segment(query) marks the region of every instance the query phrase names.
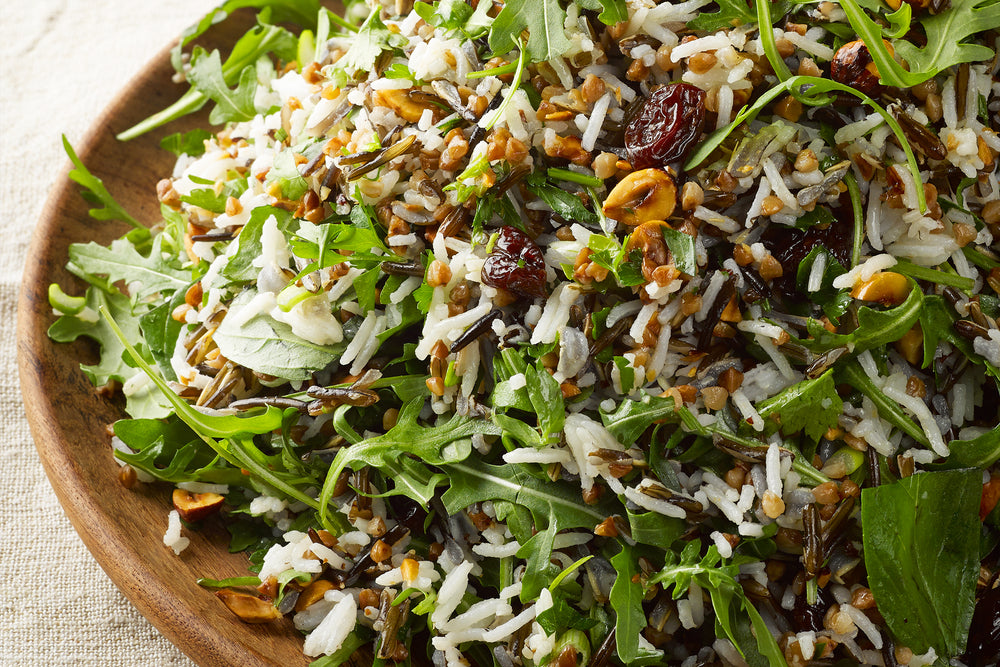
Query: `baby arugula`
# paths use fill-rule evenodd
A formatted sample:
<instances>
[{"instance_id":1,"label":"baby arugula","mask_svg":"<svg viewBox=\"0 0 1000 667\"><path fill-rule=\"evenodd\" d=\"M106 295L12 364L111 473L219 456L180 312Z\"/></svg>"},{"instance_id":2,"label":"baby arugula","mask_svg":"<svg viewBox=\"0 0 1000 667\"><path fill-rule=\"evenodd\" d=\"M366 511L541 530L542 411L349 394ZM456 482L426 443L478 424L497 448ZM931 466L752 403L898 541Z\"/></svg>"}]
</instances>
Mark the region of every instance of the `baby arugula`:
<instances>
[{"instance_id":1,"label":"baby arugula","mask_svg":"<svg viewBox=\"0 0 1000 667\"><path fill-rule=\"evenodd\" d=\"M494 20L489 33L489 46L496 55L507 54L516 47L518 38L525 29L529 35L526 47L529 62L547 61L569 49L570 43L565 34L564 27L566 12L559 0L509 0ZM606 25L612 25L627 18L627 10L624 0L573 0L583 9L603 9L598 18Z\"/></svg>"},{"instance_id":2,"label":"baby arugula","mask_svg":"<svg viewBox=\"0 0 1000 667\"><path fill-rule=\"evenodd\" d=\"M899 34L887 34L886 29L867 15L858 0L841 0L840 4L852 26L868 47L884 84L904 88L916 85L955 65L970 62L989 60L994 52L984 45L965 43L966 38L1000 27L1000 5L993 0L952 0L946 9L935 14L922 11L915 20L923 27L926 37L926 46L920 47L904 39L895 39L892 46L907 63L909 69L904 69L886 47L884 37L899 37ZM894 18L892 23L910 26L910 6L904 2L899 9L902 14Z\"/></svg>"}]
</instances>

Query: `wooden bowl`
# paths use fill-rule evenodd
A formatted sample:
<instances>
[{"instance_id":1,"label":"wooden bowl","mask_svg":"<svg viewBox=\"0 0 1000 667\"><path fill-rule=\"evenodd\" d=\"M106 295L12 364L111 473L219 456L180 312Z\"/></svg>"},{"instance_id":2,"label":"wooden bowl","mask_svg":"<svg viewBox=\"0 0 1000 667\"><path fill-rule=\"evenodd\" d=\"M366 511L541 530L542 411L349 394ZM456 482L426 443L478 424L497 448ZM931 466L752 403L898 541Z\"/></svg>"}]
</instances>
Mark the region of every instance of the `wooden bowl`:
<instances>
[{"instance_id":1,"label":"wooden bowl","mask_svg":"<svg viewBox=\"0 0 1000 667\"><path fill-rule=\"evenodd\" d=\"M178 557L161 540L171 506L169 485L140 484L130 491L121 485L106 426L124 415L118 403L96 391L79 367L97 361L95 346L83 340L73 344L56 344L45 334L54 317L46 296L49 283L58 282L69 293L82 294L86 286L64 269L69 244L93 240L105 244L128 230L124 223L95 221L87 215L88 207L77 185L64 176L49 197L30 247L19 301L18 348L21 385L30 425L44 468L69 519L103 569L146 618L196 662L205 666L305 666L310 661L302 655L302 638L289 621L256 627L242 623L209 591L196 585L198 577L221 578L246 575L247 556L227 553L228 536L221 524L208 522L200 531L185 531L192 544ZM159 140L170 133L207 125L207 112L178 122L127 143L118 142L114 135L173 102L184 90L172 84L168 49L164 50L131 82L94 125L84 142L75 147L82 161L133 216L150 224L160 219L155 183L172 172L173 156L159 147ZM203 42L225 50L251 23L248 19L223 22Z\"/></svg>"}]
</instances>

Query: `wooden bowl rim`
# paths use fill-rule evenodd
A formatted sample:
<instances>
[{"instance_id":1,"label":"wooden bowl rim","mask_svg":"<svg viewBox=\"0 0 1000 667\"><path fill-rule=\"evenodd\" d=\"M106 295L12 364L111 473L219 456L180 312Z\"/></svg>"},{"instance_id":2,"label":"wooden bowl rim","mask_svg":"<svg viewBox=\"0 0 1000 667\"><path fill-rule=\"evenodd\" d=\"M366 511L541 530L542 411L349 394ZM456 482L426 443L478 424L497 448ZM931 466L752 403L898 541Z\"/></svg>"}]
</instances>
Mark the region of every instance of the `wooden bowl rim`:
<instances>
[{"instance_id":1,"label":"wooden bowl rim","mask_svg":"<svg viewBox=\"0 0 1000 667\"><path fill-rule=\"evenodd\" d=\"M72 164L67 160L60 171L61 176L48 196L32 238L25 263L18 303L17 341L19 373L26 414L41 462L65 513L87 547L111 580L158 630L197 663L207 666L288 665L288 660L276 661L276 656L264 654L254 642L263 636L279 643L297 642L303 666L309 662L301 653L301 641L288 621L275 628L237 624L232 626L243 630L213 627L197 609L195 601L176 597L166 573L154 572L140 550L114 518L105 514L97 500L100 490L88 487L66 432L60 427L58 411L43 386L44 357L56 346L45 333L54 318L46 296L54 264L66 264L65 252L57 258L54 238L62 226L86 224L87 220L64 219L60 205L75 197L82 188L67 177ZM159 52L126 86L97 118L76 150L84 164L93 167L88 159L109 142L117 142L110 129L150 87L163 83L154 79L157 68L170 61L170 45ZM164 548L162 544L150 544L149 549ZM169 501L164 506L164 523Z\"/></svg>"}]
</instances>

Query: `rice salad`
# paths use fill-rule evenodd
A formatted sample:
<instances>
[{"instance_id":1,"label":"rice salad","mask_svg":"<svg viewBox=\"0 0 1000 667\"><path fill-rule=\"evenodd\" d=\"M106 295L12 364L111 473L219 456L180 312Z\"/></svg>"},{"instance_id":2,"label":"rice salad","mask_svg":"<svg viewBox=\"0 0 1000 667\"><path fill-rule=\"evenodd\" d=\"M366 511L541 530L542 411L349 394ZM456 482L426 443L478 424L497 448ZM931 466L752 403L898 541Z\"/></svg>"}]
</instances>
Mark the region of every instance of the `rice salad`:
<instances>
[{"instance_id":1,"label":"rice salad","mask_svg":"<svg viewBox=\"0 0 1000 667\"><path fill-rule=\"evenodd\" d=\"M178 78L191 88L177 103L120 135L124 141L209 105L211 127L165 137L178 162L156 187L163 217L149 229L122 209L65 144L98 218L129 221L133 230L109 245L73 244L68 267L89 284L81 297L51 286L55 341L88 336L101 345L100 362L82 369L98 388L121 388L128 417L112 425L122 484L166 482L174 486L163 543L179 555L204 521L224 521L234 550L249 553L249 576L200 582L246 623L292 618L316 667L349 663L452 666L697 665L988 665L1000 656L1000 468L1000 251L998 34L1000 6L995 0L790 2L610 0L353 1L336 14L313 0L226 3L186 31L173 55ZM257 24L225 55L196 46L202 32L245 4L257 8Z\"/></svg>"}]
</instances>

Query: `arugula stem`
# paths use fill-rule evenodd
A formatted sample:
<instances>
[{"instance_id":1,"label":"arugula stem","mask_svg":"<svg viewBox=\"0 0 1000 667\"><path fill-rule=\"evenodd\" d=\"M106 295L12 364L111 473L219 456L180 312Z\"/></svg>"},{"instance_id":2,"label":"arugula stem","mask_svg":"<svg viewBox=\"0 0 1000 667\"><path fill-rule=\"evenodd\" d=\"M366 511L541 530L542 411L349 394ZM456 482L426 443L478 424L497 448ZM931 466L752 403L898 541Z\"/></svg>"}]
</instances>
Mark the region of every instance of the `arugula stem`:
<instances>
[{"instance_id":1,"label":"arugula stem","mask_svg":"<svg viewBox=\"0 0 1000 667\"><path fill-rule=\"evenodd\" d=\"M864 217L862 207L861 195L859 187L853 174L849 170L844 178L851 201L854 226L852 244L851 267L857 266L860 260L861 252L864 239Z\"/></svg>"},{"instance_id":2,"label":"arugula stem","mask_svg":"<svg viewBox=\"0 0 1000 667\"><path fill-rule=\"evenodd\" d=\"M962 248L963 253L967 259L977 267L988 270L995 268L1000 267L1000 262L991 258L969 245Z\"/></svg>"},{"instance_id":3,"label":"arugula stem","mask_svg":"<svg viewBox=\"0 0 1000 667\"><path fill-rule=\"evenodd\" d=\"M927 281L968 291L974 288L975 280L953 273L928 267L920 266L906 260L898 260L892 270L915 279Z\"/></svg>"},{"instance_id":4,"label":"arugula stem","mask_svg":"<svg viewBox=\"0 0 1000 667\"><path fill-rule=\"evenodd\" d=\"M566 169L554 167L547 170L547 176L552 179L575 183L595 188L603 185L604 181L594 176L590 176Z\"/></svg>"},{"instance_id":5,"label":"arugula stem","mask_svg":"<svg viewBox=\"0 0 1000 667\"><path fill-rule=\"evenodd\" d=\"M509 63L495 68L470 72L465 76L470 79L477 79L484 78L488 76L499 76L514 73L517 68L517 62Z\"/></svg>"},{"instance_id":6,"label":"arugula stem","mask_svg":"<svg viewBox=\"0 0 1000 667\"><path fill-rule=\"evenodd\" d=\"M488 132L492 129L498 120L502 118L513 97L519 88L521 83L521 79L527 59L527 51L523 43L519 42L519 55L516 69L512 83L503 101L493 114L490 120L484 128Z\"/></svg>"},{"instance_id":7,"label":"arugula stem","mask_svg":"<svg viewBox=\"0 0 1000 667\"><path fill-rule=\"evenodd\" d=\"M865 372L856 360L852 360L841 367L840 372L843 379L857 389L874 403L881 417L888 421L921 444L930 447L929 442L921 429L911 418L906 415L898 404L883 393L880 389Z\"/></svg>"},{"instance_id":8,"label":"arugula stem","mask_svg":"<svg viewBox=\"0 0 1000 667\"><path fill-rule=\"evenodd\" d=\"M760 40L766 56L779 80L783 82L791 78L791 72L777 50L773 29L773 20L770 13L770 0L755 0Z\"/></svg>"}]
</instances>

